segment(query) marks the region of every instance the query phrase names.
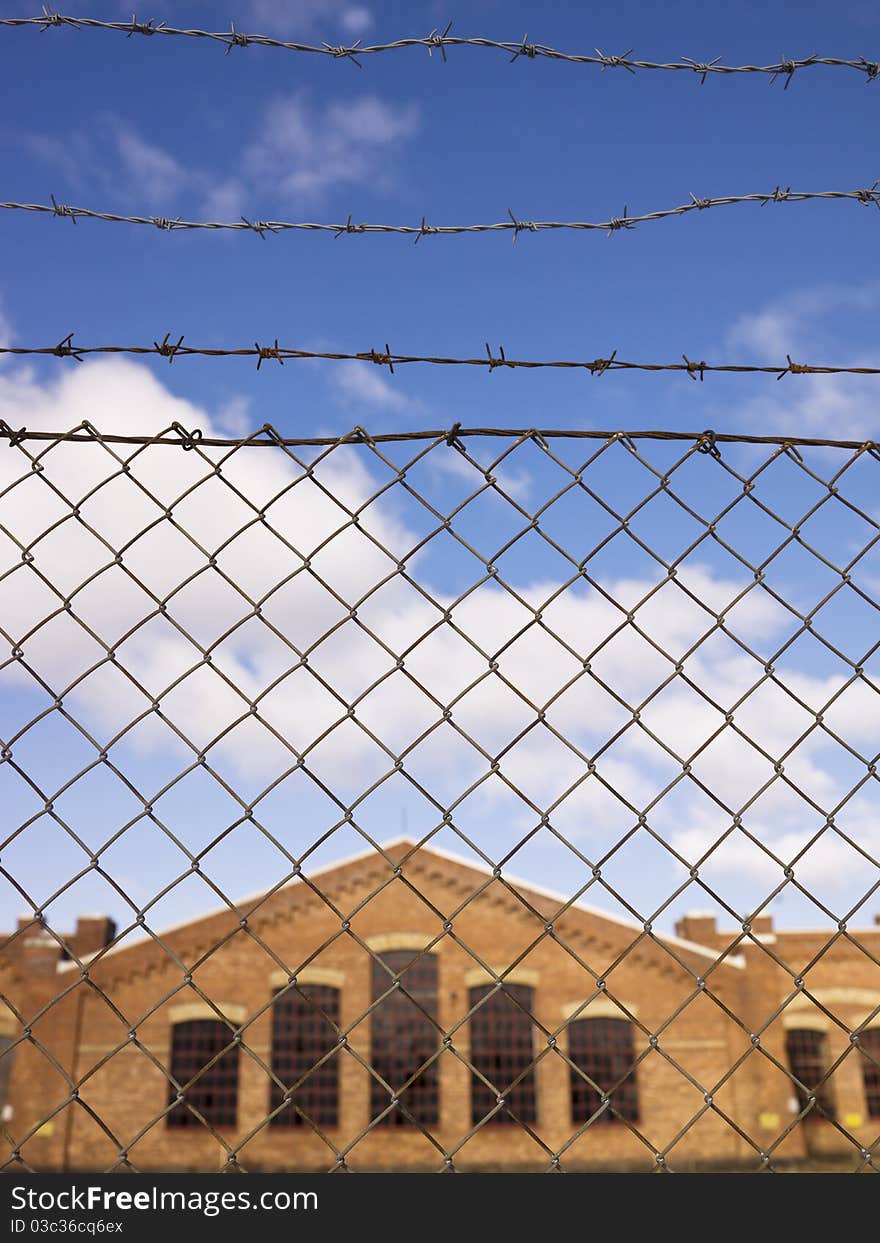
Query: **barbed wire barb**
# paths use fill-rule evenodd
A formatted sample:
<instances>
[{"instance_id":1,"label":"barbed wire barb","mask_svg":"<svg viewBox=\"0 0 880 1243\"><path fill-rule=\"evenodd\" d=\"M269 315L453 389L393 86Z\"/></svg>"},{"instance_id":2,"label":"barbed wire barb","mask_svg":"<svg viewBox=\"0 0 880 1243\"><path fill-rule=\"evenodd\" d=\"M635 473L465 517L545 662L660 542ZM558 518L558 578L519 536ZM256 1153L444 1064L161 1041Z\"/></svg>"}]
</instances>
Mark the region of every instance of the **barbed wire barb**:
<instances>
[{"instance_id":1,"label":"barbed wire barb","mask_svg":"<svg viewBox=\"0 0 880 1243\"><path fill-rule=\"evenodd\" d=\"M176 343L170 343L170 333L166 333L161 343L153 342L155 353L162 357L168 357L169 364L173 363L175 357L183 345L184 337L182 334Z\"/></svg>"},{"instance_id":2,"label":"barbed wire barb","mask_svg":"<svg viewBox=\"0 0 880 1243\"><path fill-rule=\"evenodd\" d=\"M453 25L453 21L449 20L441 35L437 28L433 29L427 37L425 41L427 48L429 58L433 58L433 53L435 49L439 49L443 63L447 63L446 46L446 42Z\"/></svg>"}]
</instances>

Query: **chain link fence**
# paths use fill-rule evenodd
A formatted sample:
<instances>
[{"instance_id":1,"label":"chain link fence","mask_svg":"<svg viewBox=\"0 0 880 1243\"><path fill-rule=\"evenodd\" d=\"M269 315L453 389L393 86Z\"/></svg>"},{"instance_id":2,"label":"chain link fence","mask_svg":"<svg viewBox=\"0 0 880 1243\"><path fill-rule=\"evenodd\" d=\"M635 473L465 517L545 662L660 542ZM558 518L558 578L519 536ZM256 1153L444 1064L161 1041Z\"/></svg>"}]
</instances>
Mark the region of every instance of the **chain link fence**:
<instances>
[{"instance_id":1,"label":"chain link fence","mask_svg":"<svg viewBox=\"0 0 880 1243\"><path fill-rule=\"evenodd\" d=\"M0 955L3 1168L46 1169L726 1169L877 1168L880 1121L880 932L870 907L880 881L877 783L879 522L877 448L677 433L450 432L295 442L265 428L247 440L222 442L176 427L158 436L113 438L86 423L70 432L15 433L0 454L1 891L10 932Z\"/></svg>"}]
</instances>

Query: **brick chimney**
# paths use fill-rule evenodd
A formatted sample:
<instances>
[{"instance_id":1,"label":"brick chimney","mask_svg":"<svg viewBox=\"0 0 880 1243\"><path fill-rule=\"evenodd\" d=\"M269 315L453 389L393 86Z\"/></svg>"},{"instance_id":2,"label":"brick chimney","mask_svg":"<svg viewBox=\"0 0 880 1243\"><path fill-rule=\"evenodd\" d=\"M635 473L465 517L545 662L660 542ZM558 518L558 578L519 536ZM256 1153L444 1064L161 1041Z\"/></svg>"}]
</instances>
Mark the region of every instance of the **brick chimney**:
<instances>
[{"instance_id":1,"label":"brick chimney","mask_svg":"<svg viewBox=\"0 0 880 1243\"><path fill-rule=\"evenodd\" d=\"M71 953L81 958L94 954L112 941L116 932L116 926L113 920L105 915L89 915L78 917L74 933L60 933L58 939L34 921L33 917L25 915L19 918L17 928L18 935L14 934L2 943L2 951L11 960L19 963L27 973L37 976L53 975L60 959L68 956L63 949L63 945L68 946Z\"/></svg>"},{"instance_id":2,"label":"brick chimney","mask_svg":"<svg viewBox=\"0 0 880 1243\"><path fill-rule=\"evenodd\" d=\"M72 952L81 958L92 954L103 948L111 942L116 932L115 922L107 915L85 915L77 918L75 932L65 938Z\"/></svg>"},{"instance_id":3,"label":"brick chimney","mask_svg":"<svg viewBox=\"0 0 880 1243\"><path fill-rule=\"evenodd\" d=\"M765 936L773 934L774 928L772 915L766 914L762 914L755 917L751 922L752 931L755 936Z\"/></svg>"},{"instance_id":4,"label":"brick chimney","mask_svg":"<svg viewBox=\"0 0 880 1243\"><path fill-rule=\"evenodd\" d=\"M32 977L44 977L55 973L62 952L57 940L29 916L21 916L18 921L19 935L10 947L26 973Z\"/></svg>"},{"instance_id":5,"label":"brick chimney","mask_svg":"<svg viewBox=\"0 0 880 1243\"><path fill-rule=\"evenodd\" d=\"M686 914L676 922L675 928L677 936L700 944L711 945L717 935L716 918L714 914L706 912L691 912Z\"/></svg>"}]
</instances>

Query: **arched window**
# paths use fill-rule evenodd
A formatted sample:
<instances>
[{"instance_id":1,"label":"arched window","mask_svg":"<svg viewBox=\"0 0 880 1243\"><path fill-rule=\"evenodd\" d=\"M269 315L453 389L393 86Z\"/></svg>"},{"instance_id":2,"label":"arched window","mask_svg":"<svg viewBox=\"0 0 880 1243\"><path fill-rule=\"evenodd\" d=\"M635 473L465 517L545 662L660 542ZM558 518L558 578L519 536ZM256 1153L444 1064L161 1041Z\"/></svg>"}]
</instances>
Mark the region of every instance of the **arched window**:
<instances>
[{"instance_id":1,"label":"arched window","mask_svg":"<svg viewBox=\"0 0 880 1243\"><path fill-rule=\"evenodd\" d=\"M828 1068L827 1036L823 1030L793 1027L786 1030L786 1053L791 1074L799 1082L794 1083L799 1111L808 1107L810 1096L815 1096L816 1102L804 1119L835 1118L835 1107L833 1093L829 1082L823 1080Z\"/></svg>"},{"instance_id":2,"label":"arched window","mask_svg":"<svg viewBox=\"0 0 880 1243\"><path fill-rule=\"evenodd\" d=\"M227 1023L215 1018L199 1018L176 1021L172 1028L171 1075L185 1095L185 1100L175 1104L178 1090L174 1082L169 1084L169 1103L175 1106L166 1115L167 1126L176 1128L197 1127L207 1124L213 1127L235 1127L237 1115L239 1047L232 1043L233 1030Z\"/></svg>"},{"instance_id":3,"label":"arched window","mask_svg":"<svg viewBox=\"0 0 880 1243\"><path fill-rule=\"evenodd\" d=\"M525 984L505 983L500 990L492 983L469 989L471 1062L477 1074L472 1076L472 1123L479 1124L497 1105L497 1096L504 1096L507 1104L491 1116L491 1122L504 1124L533 1123L537 1122L532 1016L535 990Z\"/></svg>"},{"instance_id":4,"label":"arched window","mask_svg":"<svg viewBox=\"0 0 880 1243\"><path fill-rule=\"evenodd\" d=\"M872 1119L880 1118L880 1027L875 1027L860 1032L860 1046L863 1051L862 1063L863 1079L868 1117Z\"/></svg>"},{"instance_id":5,"label":"arched window","mask_svg":"<svg viewBox=\"0 0 880 1243\"><path fill-rule=\"evenodd\" d=\"M602 1094L610 1096L611 1106L596 1117L595 1122L638 1121L639 1111L632 1023L625 1018L605 1017L582 1017L572 1022L568 1027L569 1055L571 1063L571 1106L573 1123L584 1123L600 1109Z\"/></svg>"},{"instance_id":6,"label":"arched window","mask_svg":"<svg viewBox=\"0 0 880 1243\"><path fill-rule=\"evenodd\" d=\"M303 982L277 991L272 1007L272 1070L285 1088L271 1082L270 1108L273 1112L282 1105L285 1089L292 1090L293 1104L279 1110L269 1121L272 1126L308 1125L307 1119L319 1127L336 1127L339 1120L339 1056L326 1057L338 1044L338 1029L340 1017L340 990L327 984Z\"/></svg>"},{"instance_id":7,"label":"arched window","mask_svg":"<svg viewBox=\"0 0 880 1243\"><path fill-rule=\"evenodd\" d=\"M438 962L436 954L410 949L390 949L374 955L372 966L372 996L374 1003L381 999L371 1013L371 1065L376 1074L371 1077L370 1095L371 1115L374 1119L389 1107L390 1095L377 1074L399 1098L401 1107L388 1110L380 1125L402 1125L410 1121L406 1114L423 1126L437 1125L439 1118L439 1076L437 1059L424 1066L438 1048ZM388 993L397 978L401 986Z\"/></svg>"}]
</instances>

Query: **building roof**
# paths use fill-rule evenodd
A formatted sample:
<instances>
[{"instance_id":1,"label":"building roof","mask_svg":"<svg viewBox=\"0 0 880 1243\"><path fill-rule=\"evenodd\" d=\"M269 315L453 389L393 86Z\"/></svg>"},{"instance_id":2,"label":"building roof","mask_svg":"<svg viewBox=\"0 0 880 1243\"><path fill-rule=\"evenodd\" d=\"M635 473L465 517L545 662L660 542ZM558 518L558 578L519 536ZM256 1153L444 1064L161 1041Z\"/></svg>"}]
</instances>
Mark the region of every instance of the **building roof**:
<instances>
[{"instance_id":1,"label":"building roof","mask_svg":"<svg viewBox=\"0 0 880 1243\"><path fill-rule=\"evenodd\" d=\"M308 872L309 882L325 881L359 863L381 859L380 851L401 858L411 855L422 864L430 860L472 873L479 883L496 875L493 869L484 864L435 846L421 845L411 838L400 836L378 844L380 849L372 847ZM508 886L523 896L542 899L566 907L566 912L579 912L615 927L638 933L644 933L643 925L637 921L614 915L596 906L580 901L570 903L569 897L504 871L500 875ZM715 961L719 959L719 950L675 935L653 931L647 934L658 943ZM213 909L194 918L161 930L157 935L162 940L195 930L201 925L230 914L230 908L225 906ZM306 883L299 877L294 877L273 891L264 889L246 896L233 904L237 911L246 911L258 905L268 892L272 898L302 886ZM128 936L124 942L87 957L100 957L102 961L141 949L149 942L146 936L131 940ZM742 955L728 955L723 960L723 965L741 969L746 965ZM59 965L59 971L77 969L77 963L63 960Z\"/></svg>"}]
</instances>

